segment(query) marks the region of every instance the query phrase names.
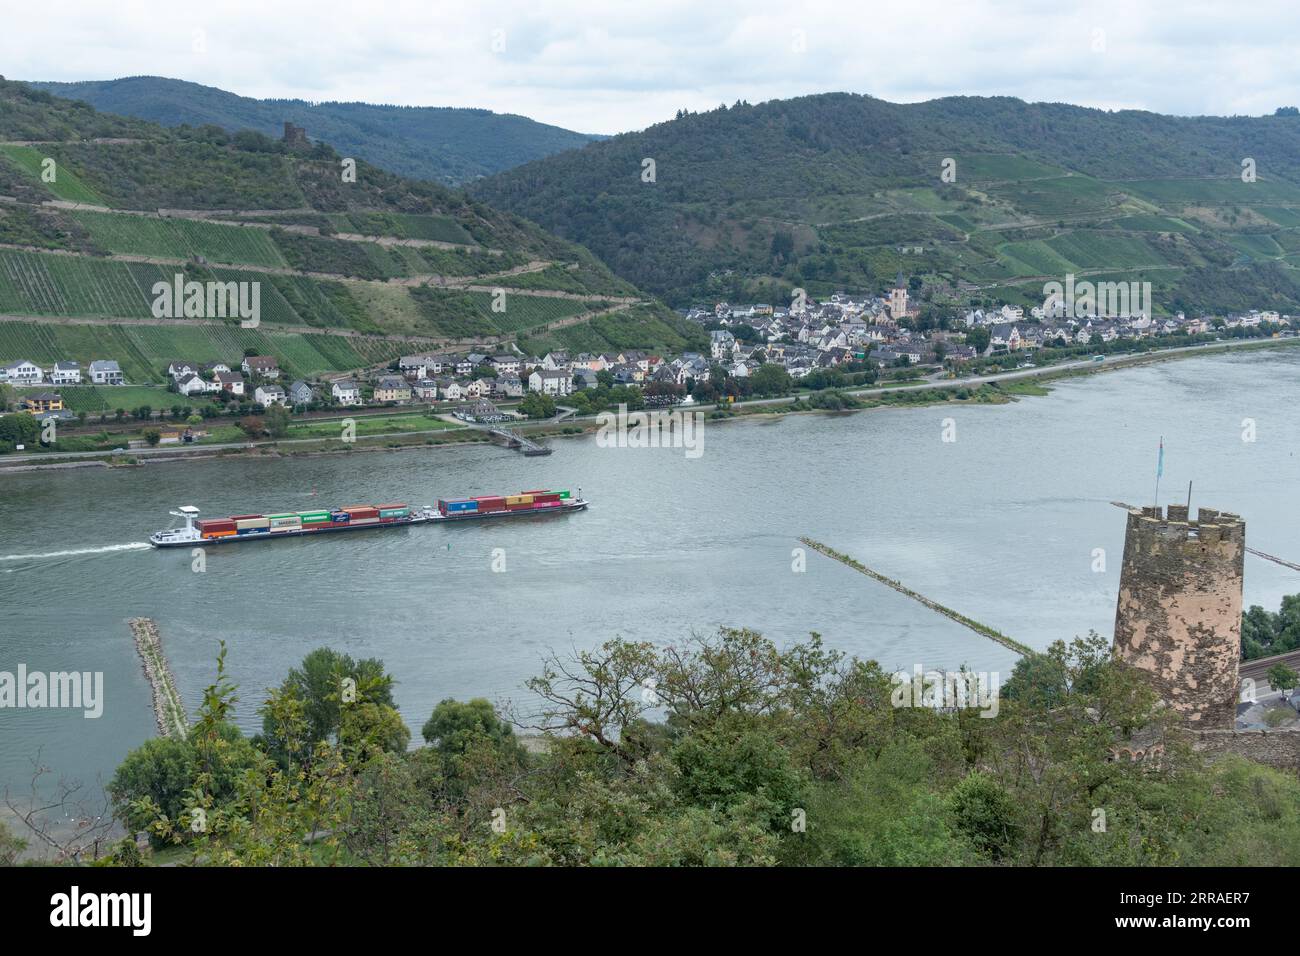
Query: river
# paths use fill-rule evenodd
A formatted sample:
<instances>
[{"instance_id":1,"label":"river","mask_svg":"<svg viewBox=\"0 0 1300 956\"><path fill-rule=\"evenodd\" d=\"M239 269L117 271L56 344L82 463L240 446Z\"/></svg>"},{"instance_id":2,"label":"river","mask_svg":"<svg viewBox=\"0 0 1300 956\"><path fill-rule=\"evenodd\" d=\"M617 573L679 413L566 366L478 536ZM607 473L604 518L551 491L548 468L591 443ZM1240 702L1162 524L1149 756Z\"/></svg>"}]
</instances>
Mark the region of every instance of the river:
<instances>
[{"instance_id":1,"label":"river","mask_svg":"<svg viewBox=\"0 0 1300 956\"><path fill-rule=\"evenodd\" d=\"M1244 515L1251 547L1300 560L1300 512L1295 506L1300 420L1294 412L1300 355L1289 350L1186 359L1063 381L1049 395L1000 406L944 406L706 424L701 457L670 449L601 448L592 435L557 441L553 456L531 459L497 447L428 448L282 460L236 459L0 476L0 670L103 672L106 704L98 720L68 710L0 709L0 785L22 795L37 759L56 777L105 782L124 755L155 732L150 695L125 621L137 616L155 617L186 706L192 711L214 675L218 641L227 641L229 672L240 688L239 724L255 732L259 702L309 650L325 644L358 657L379 656L398 681L394 695L415 740L434 704L446 697L528 701L523 685L547 651L591 647L615 636L666 642L726 625L755 627L783 644L818 631L830 646L897 668L969 666L1009 674L1016 655L811 550L803 574L792 569L798 535L809 535L1036 649L1093 630L1110 636L1125 518L1109 501L1151 502L1158 438L1166 448L1161 501L1182 501L1193 479L1193 501ZM425 504L443 497L580 486L593 505L587 512L551 519L401 530L208 549L206 571L194 572L189 550L155 551L141 545L178 504L195 504L208 516L394 500ZM1248 556L1245 600L1275 610L1282 595L1300 591L1300 574ZM1254 419L1256 441L1243 441L1243 419ZM505 571L492 571L494 549L503 549ZM1105 550L1106 570L1093 570L1097 548ZM949 416L957 440L942 441Z\"/></svg>"}]
</instances>

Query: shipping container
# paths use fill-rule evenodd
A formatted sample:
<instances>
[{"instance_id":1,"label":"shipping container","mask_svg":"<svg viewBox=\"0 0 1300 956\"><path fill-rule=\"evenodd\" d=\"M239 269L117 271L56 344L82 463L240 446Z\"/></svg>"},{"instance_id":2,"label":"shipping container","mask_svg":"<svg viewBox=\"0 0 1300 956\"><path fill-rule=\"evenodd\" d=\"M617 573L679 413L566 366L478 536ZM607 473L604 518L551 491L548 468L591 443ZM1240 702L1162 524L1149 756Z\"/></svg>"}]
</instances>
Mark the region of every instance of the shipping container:
<instances>
[{"instance_id":1,"label":"shipping container","mask_svg":"<svg viewBox=\"0 0 1300 956\"><path fill-rule=\"evenodd\" d=\"M488 513L497 512L504 510L506 506L504 497L477 498L478 512Z\"/></svg>"},{"instance_id":2,"label":"shipping container","mask_svg":"<svg viewBox=\"0 0 1300 956\"><path fill-rule=\"evenodd\" d=\"M457 513L474 512L478 510L478 502L473 499L460 499L444 500L440 499L438 505L440 512L444 514L451 513Z\"/></svg>"},{"instance_id":3,"label":"shipping container","mask_svg":"<svg viewBox=\"0 0 1300 956\"><path fill-rule=\"evenodd\" d=\"M370 517L366 518L352 518L349 524L352 525L364 525L379 524L381 519L377 517Z\"/></svg>"},{"instance_id":4,"label":"shipping container","mask_svg":"<svg viewBox=\"0 0 1300 956\"><path fill-rule=\"evenodd\" d=\"M235 536L238 532L232 526L231 528L222 530L206 530L202 532L201 537L207 539Z\"/></svg>"},{"instance_id":5,"label":"shipping container","mask_svg":"<svg viewBox=\"0 0 1300 956\"><path fill-rule=\"evenodd\" d=\"M260 514L249 514L245 515L238 515L230 516L228 520L231 520L237 522L248 520L264 518L264 516Z\"/></svg>"},{"instance_id":6,"label":"shipping container","mask_svg":"<svg viewBox=\"0 0 1300 956\"><path fill-rule=\"evenodd\" d=\"M410 509L405 507L399 508L381 508L378 515L382 518L404 518L410 516Z\"/></svg>"},{"instance_id":7,"label":"shipping container","mask_svg":"<svg viewBox=\"0 0 1300 956\"><path fill-rule=\"evenodd\" d=\"M350 519L350 515L346 512L339 511L331 514L331 520L335 523L347 523Z\"/></svg>"},{"instance_id":8,"label":"shipping container","mask_svg":"<svg viewBox=\"0 0 1300 956\"><path fill-rule=\"evenodd\" d=\"M540 503L559 502L559 494L555 492L547 492L534 495L534 503Z\"/></svg>"},{"instance_id":9,"label":"shipping container","mask_svg":"<svg viewBox=\"0 0 1300 956\"><path fill-rule=\"evenodd\" d=\"M269 519L264 517L250 517L237 519L235 523L237 528L242 531L249 530L263 530L269 527L270 523Z\"/></svg>"},{"instance_id":10,"label":"shipping container","mask_svg":"<svg viewBox=\"0 0 1300 956\"><path fill-rule=\"evenodd\" d=\"M201 531L221 531L228 530L232 531L236 530L236 524L233 520L227 519L209 519L196 521L196 527Z\"/></svg>"},{"instance_id":11,"label":"shipping container","mask_svg":"<svg viewBox=\"0 0 1300 956\"><path fill-rule=\"evenodd\" d=\"M378 509L371 506L353 506L342 509L353 520L359 518L377 518L379 515Z\"/></svg>"},{"instance_id":12,"label":"shipping container","mask_svg":"<svg viewBox=\"0 0 1300 956\"><path fill-rule=\"evenodd\" d=\"M409 503L387 503L374 506L380 511L404 509L409 509Z\"/></svg>"},{"instance_id":13,"label":"shipping container","mask_svg":"<svg viewBox=\"0 0 1300 956\"><path fill-rule=\"evenodd\" d=\"M506 496L506 506L524 504L532 504L533 500L533 495L529 494L520 494L522 495Z\"/></svg>"},{"instance_id":14,"label":"shipping container","mask_svg":"<svg viewBox=\"0 0 1300 956\"><path fill-rule=\"evenodd\" d=\"M326 511L314 511L312 512L299 512L298 515L304 523L311 521L319 521L328 520L330 514Z\"/></svg>"},{"instance_id":15,"label":"shipping container","mask_svg":"<svg viewBox=\"0 0 1300 956\"><path fill-rule=\"evenodd\" d=\"M566 500L570 498L570 492L567 490L562 490L558 492L559 499Z\"/></svg>"}]
</instances>

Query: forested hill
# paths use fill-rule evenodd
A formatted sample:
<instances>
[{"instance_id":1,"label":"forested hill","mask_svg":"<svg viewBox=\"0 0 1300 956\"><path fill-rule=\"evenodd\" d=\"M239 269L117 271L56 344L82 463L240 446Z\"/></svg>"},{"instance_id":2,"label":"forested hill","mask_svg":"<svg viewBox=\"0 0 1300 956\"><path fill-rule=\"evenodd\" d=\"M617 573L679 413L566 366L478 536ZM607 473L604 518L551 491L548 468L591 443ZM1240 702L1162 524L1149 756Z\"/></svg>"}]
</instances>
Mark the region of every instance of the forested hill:
<instances>
[{"instance_id":1,"label":"forested hill","mask_svg":"<svg viewBox=\"0 0 1300 956\"><path fill-rule=\"evenodd\" d=\"M250 129L278 137L286 120L306 128L311 138L326 141L346 155L359 157L398 174L456 185L589 142L595 137L536 122L522 116L479 109L400 106L334 102L312 103L301 100L260 100L193 83L160 77L142 76L110 80L67 83L35 82L29 84L62 97L82 100L103 111L150 120L168 126L213 124L231 132Z\"/></svg>"},{"instance_id":2,"label":"forested hill","mask_svg":"<svg viewBox=\"0 0 1300 956\"><path fill-rule=\"evenodd\" d=\"M161 381L169 361L224 362L249 351L276 356L289 374L302 378L371 368L418 349L516 347L529 354L562 348L584 351L627 349L678 350L700 338L701 331L612 273L586 250L557 238L531 222L433 182L407 179L359 159L354 168L327 143L288 143L248 129L231 135L215 125L174 128L100 113L90 106L0 79L0 318L0 362L117 359L131 382ZM167 327L152 325L153 287L182 273L199 282L257 281L261 290L261 326L254 331L225 316L201 316Z\"/></svg>"},{"instance_id":3,"label":"forested hill","mask_svg":"<svg viewBox=\"0 0 1300 956\"><path fill-rule=\"evenodd\" d=\"M1300 245L1300 117L1288 108L1266 118L1175 117L1135 111L1109 112L1060 104L1030 104L1011 98L959 97L903 106L860 95L835 93L679 115L675 120L526 164L473 185L472 193L586 245L623 277L680 302L699 297L778 298L795 285L814 291L881 286L901 272L929 278L929 284L969 282L992 295L1041 301L1042 281L1069 273L1152 280L1158 308L1214 309L1300 306L1296 267ZM1253 160L1254 182L1242 181L1244 160Z\"/></svg>"}]
</instances>

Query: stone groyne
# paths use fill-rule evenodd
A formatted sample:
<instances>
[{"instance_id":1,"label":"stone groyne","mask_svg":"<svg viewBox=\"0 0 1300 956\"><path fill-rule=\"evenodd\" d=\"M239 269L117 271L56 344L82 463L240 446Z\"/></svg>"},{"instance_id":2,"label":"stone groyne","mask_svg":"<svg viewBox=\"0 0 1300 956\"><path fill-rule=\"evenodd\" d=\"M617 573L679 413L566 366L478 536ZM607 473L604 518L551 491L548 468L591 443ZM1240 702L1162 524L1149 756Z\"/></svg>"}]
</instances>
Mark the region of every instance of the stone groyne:
<instances>
[{"instance_id":1,"label":"stone groyne","mask_svg":"<svg viewBox=\"0 0 1300 956\"><path fill-rule=\"evenodd\" d=\"M990 639L1024 656L1031 656L1036 653L1033 649L989 627L908 588L900 582L871 569L852 558L808 537L799 537L801 543L845 565L890 587L904 595L981 635Z\"/></svg>"},{"instance_id":2,"label":"stone groyne","mask_svg":"<svg viewBox=\"0 0 1300 956\"><path fill-rule=\"evenodd\" d=\"M148 618L133 618L128 623L132 631L136 647L141 659L145 675L151 687L154 709L159 732L163 736L182 740L188 735L188 719L173 676L162 649L159 630L156 622Z\"/></svg>"}]
</instances>

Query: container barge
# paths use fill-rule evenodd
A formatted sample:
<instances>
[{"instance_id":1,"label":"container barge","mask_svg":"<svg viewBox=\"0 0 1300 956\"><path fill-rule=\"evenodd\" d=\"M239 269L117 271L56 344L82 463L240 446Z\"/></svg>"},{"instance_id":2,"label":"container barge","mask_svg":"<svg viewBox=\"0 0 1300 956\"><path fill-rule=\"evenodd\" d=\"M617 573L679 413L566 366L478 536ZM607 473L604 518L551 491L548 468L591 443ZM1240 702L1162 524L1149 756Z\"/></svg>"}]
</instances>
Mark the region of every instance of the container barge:
<instances>
[{"instance_id":1,"label":"container barge","mask_svg":"<svg viewBox=\"0 0 1300 956\"><path fill-rule=\"evenodd\" d=\"M430 520L437 522L503 518L533 515L576 512L586 509L588 502L582 498L580 488L577 497L573 497L569 491L534 490L511 496L489 496L485 497L438 500L436 512Z\"/></svg>"},{"instance_id":2,"label":"container barge","mask_svg":"<svg viewBox=\"0 0 1300 956\"><path fill-rule=\"evenodd\" d=\"M340 509L272 514L246 514L206 520L198 518L199 508L184 505L169 514L183 520L183 526L154 532L148 540L156 548L192 546L196 544L241 542L360 530L389 528L441 522L562 513L584 510L588 503L580 497L573 498L568 491L539 490L507 496L439 500L436 508L429 506L414 508L405 503L348 506Z\"/></svg>"}]
</instances>

